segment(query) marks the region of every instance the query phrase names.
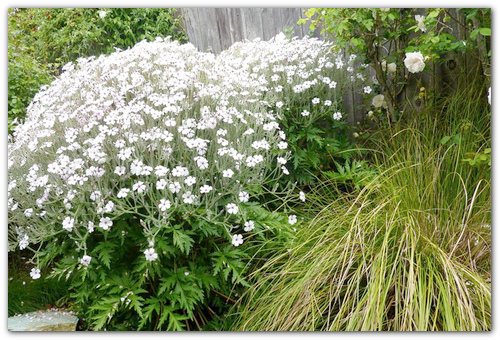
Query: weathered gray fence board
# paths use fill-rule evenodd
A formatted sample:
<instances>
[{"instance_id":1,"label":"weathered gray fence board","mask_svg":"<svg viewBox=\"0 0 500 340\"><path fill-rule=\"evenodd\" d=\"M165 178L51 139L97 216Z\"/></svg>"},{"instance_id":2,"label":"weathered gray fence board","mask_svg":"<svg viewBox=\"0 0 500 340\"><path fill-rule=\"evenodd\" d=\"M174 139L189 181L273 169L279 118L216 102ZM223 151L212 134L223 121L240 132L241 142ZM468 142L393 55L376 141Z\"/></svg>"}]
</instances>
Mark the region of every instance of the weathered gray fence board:
<instances>
[{"instance_id":1,"label":"weathered gray fence board","mask_svg":"<svg viewBox=\"0 0 500 340\"><path fill-rule=\"evenodd\" d=\"M309 33L308 27L297 23L304 9L300 8L180 8L183 25L191 43L203 51L209 50L217 54L226 49L236 42L246 40L253 40L257 38L268 40L289 27L293 28L294 36L303 37Z\"/></svg>"}]
</instances>

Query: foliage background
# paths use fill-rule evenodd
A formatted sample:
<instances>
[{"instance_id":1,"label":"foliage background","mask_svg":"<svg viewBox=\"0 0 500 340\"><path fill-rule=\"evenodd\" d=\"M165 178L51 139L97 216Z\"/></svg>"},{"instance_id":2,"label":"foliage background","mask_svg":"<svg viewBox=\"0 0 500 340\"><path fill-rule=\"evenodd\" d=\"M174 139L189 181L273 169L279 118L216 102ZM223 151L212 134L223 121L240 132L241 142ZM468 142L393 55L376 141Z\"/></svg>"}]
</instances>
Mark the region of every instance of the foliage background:
<instances>
[{"instance_id":1,"label":"foliage background","mask_svg":"<svg viewBox=\"0 0 500 340\"><path fill-rule=\"evenodd\" d=\"M162 37L171 36L173 40L186 41L187 38L180 27L180 19L175 16L176 9L165 8L37 8L15 9L9 8L8 13L8 111L9 128L15 119L23 119L27 107L42 85L47 84L59 74L62 66L81 57L96 56L113 52L115 48L126 49L145 39L150 41L158 36Z\"/></svg>"}]
</instances>

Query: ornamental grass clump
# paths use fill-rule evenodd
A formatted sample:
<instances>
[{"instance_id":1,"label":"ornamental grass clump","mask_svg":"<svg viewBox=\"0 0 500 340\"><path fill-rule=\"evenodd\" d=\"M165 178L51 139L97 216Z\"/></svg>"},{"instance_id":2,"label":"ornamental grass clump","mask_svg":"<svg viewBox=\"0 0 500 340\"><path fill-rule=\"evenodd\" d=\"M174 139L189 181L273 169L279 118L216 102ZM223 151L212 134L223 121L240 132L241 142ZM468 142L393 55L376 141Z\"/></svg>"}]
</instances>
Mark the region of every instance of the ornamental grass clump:
<instances>
[{"instance_id":1,"label":"ornamental grass clump","mask_svg":"<svg viewBox=\"0 0 500 340\"><path fill-rule=\"evenodd\" d=\"M287 136L281 127L283 112L275 109L293 87L299 85L322 89L325 83L318 80L336 70L329 63L330 45L314 39L243 43L218 56L199 52L192 46L158 38L155 42L141 42L131 49L67 64L61 76L39 93L29 107L26 122L16 128L13 142L9 143L8 168L9 250L24 249L33 251L31 275L34 280L46 275L68 280L75 307L91 329L134 329L157 330L201 329L224 311L238 290L249 284L244 271L258 245L288 241L299 223L286 202L294 185L281 185L279 179L288 174L287 164L290 154Z\"/></svg>"},{"instance_id":2,"label":"ornamental grass clump","mask_svg":"<svg viewBox=\"0 0 500 340\"><path fill-rule=\"evenodd\" d=\"M477 90L484 79L479 75L473 78L460 77L454 94L439 104L401 122L396 128L379 134L374 151L374 163L378 172L365 177L361 191L346 194L335 179L321 182L307 197L307 206L316 211L315 217L301 227L289 248L278 252L254 273L256 283L243 295L231 329L247 331L488 331L492 328L491 277L491 169L487 162L471 165L466 157L470 150L482 150L491 145L490 110L483 93Z\"/></svg>"}]
</instances>

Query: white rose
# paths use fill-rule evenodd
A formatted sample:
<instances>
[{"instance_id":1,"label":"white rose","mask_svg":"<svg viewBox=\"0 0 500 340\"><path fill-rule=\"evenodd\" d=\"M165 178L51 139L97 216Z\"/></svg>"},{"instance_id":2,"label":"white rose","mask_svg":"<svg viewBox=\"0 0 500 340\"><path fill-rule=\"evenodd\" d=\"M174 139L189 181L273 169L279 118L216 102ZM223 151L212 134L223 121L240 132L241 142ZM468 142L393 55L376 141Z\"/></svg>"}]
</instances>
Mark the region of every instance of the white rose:
<instances>
[{"instance_id":1,"label":"white rose","mask_svg":"<svg viewBox=\"0 0 500 340\"><path fill-rule=\"evenodd\" d=\"M421 52L409 52L411 53L406 53L406 57L404 61L404 63L409 72L414 73L422 72L425 67L424 58Z\"/></svg>"},{"instance_id":2,"label":"white rose","mask_svg":"<svg viewBox=\"0 0 500 340\"><path fill-rule=\"evenodd\" d=\"M397 68L397 67L396 63L392 62L387 65L387 71L390 73L395 73Z\"/></svg>"},{"instance_id":3,"label":"white rose","mask_svg":"<svg viewBox=\"0 0 500 340\"><path fill-rule=\"evenodd\" d=\"M386 72L386 71L390 73L395 73L397 68L396 63L392 62L392 63L387 64L386 60L384 60L380 63L382 71Z\"/></svg>"},{"instance_id":4,"label":"white rose","mask_svg":"<svg viewBox=\"0 0 500 340\"><path fill-rule=\"evenodd\" d=\"M380 94L376 96L372 99L372 105L377 108L382 107L384 105L385 99L384 95Z\"/></svg>"}]
</instances>

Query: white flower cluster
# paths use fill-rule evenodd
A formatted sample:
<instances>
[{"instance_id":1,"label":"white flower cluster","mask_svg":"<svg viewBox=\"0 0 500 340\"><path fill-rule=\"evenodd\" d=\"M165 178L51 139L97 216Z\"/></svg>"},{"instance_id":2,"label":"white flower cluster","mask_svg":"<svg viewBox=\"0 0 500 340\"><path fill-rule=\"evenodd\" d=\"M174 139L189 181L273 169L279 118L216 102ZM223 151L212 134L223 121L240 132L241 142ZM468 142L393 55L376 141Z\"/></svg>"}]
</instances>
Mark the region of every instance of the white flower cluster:
<instances>
[{"instance_id":1,"label":"white flower cluster","mask_svg":"<svg viewBox=\"0 0 500 340\"><path fill-rule=\"evenodd\" d=\"M281 113L269 108L287 106L289 96L325 87L334 90L333 71L344 66L341 57L332 52L331 44L314 39L291 40L281 39L238 43L218 56L199 52L190 44L183 45L158 38L155 42L141 42L131 49L96 58L80 59L77 64L67 64L62 75L38 94L28 109L26 122L15 130L15 142L9 144L9 184L8 197L9 219L15 230L11 231L11 242L21 247L50 235L62 233L80 243L97 227L101 233L113 228L113 221L123 214L136 212L142 209L148 212L152 221L168 219L169 213L179 209L195 211L198 207L217 207L221 197L233 197L222 209L227 219L240 213L240 205L250 200L253 193L250 188L263 185L270 173L274 179L287 173L288 144L279 124ZM154 261L158 256L152 247L143 252L147 260ZM244 239L228 230L228 234L234 245L240 245ZM253 222L241 220L247 232L254 228ZM85 254L81 259L82 264L89 265L91 257ZM145 239L154 237L150 229L145 228Z\"/></svg>"}]
</instances>

